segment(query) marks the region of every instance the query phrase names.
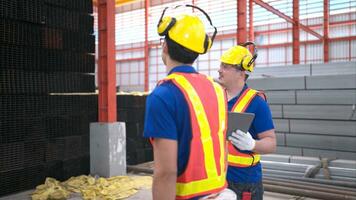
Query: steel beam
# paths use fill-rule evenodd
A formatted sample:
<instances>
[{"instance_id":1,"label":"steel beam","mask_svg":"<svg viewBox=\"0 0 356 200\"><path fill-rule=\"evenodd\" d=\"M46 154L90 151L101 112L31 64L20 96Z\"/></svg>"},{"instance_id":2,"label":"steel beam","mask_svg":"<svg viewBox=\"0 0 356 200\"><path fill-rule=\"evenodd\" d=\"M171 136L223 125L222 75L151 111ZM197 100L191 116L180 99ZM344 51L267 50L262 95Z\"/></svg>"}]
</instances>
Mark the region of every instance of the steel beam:
<instances>
[{"instance_id":1,"label":"steel beam","mask_svg":"<svg viewBox=\"0 0 356 200\"><path fill-rule=\"evenodd\" d=\"M254 33L253 18L253 0L249 0L249 39L250 41L254 41L255 40Z\"/></svg>"},{"instance_id":2,"label":"steel beam","mask_svg":"<svg viewBox=\"0 0 356 200\"><path fill-rule=\"evenodd\" d=\"M115 3L116 7L122 6L124 4L131 3L135 1L136 0L115 0ZM98 6L98 2L97 1L99 0L93 0L93 6L96 7Z\"/></svg>"},{"instance_id":3,"label":"steel beam","mask_svg":"<svg viewBox=\"0 0 356 200\"><path fill-rule=\"evenodd\" d=\"M292 60L293 64L299 64L300 62L300 32L299 13L299 0L293 0L293 22L294 20L292 31L293 39L292 52L293 56Z\"/></svg>"},{"instance_id":4,"label":"steel beam","mask_svg":"<svg viewBox=\"0 0 356 200\"><path fill-rule=\"evenodd\" d=\"M99 96L99 109L99 122L117 122L116 97L116 83L115 48L115 2L111 0L98 0L98 20L99 42L98 65L98 74Z\"/></svg>"},{"instance_id":5,"label":"steel beam","mask_svg":"<svg viewBox=\"0 0 356 200\"><path fill-rule=\"evenodd\" d=\"M247 41L247 21L246 23L247 15L247 0L238 0L237 3L237 32L236 34L237 44L239 44L243 43Z\"/></svg>"},{"instance_id":6,"label":"steel beam","mask_svg":"<svg viewBox=\"0 0 356 200\"><path fill-rule=\"evenodd\" d=\"M192 4L194 7L196 3L195 0L192 0ZM192 6L192 13L196 12L195 11L195 10Z\"/></svg>"},{"instance_id":7,"label":"steel beam","mask_svg":"<svg viewBox=\"0 0 356 200\"><path fill-rule=\"evenodd\" d=\"M273 44L259 45L258 46L259 49L274 48L283 47L287 47L292 45L294 44L289 42L286 42L282 43L277 43ZM349 41L356 40L356 36L345 36L347 37L330 38L329 37L329 42ZM310 40L306 41L300 41L301 46L302 45L311 44L319 44L323 41L317 40ZM219 36L218 40L222 39Z\"/></svg>"},{"instance_id":8,"label":"steel beam","mask_svg":"<svg viewBox=\"0 0 356 200\"><path fill-rule=\"evenodd\" d=\"M126 48L122 49L124 48L120 49L116 49L116 53L125 52L141 51L144 51L144 47L132 47L130 48Z\"/></svg>"},{"instance_id":9,"label":"steel beam","mask_svg":"<svg viewBox=\"0 0 356 200\"><path fill-rule=\"evenodd\" d=\"M123 62L138 61L145 61L146 57L135 57L137 58L133 58L119 59L115 61L118 63Z\"/></svg>"},{"instance_id":10,"label":"steel beam","mask_svg":"<svg viewBox=\"0 0 356 200\"><path fill-rule=\"evenodd\" d=\"M256 4L275 14L280 17L293 24L295 23L293 19L290 17L281 12L273 7L267 3L266 3L261 0L253 0ZM318 33L308 27L304 25L299 23L300 28L309 33L313 35L319 39L320 39L324 38Z\"/></svg>"},{"instance_id":11,"label":"steel beam","mask_svg":"<svg viewBox=\"0 0 356 200\"><path fill-rule=\"evenodd\" d=\"M255 35L267 34L276 33L284 32L289 31L292 29L290 28L282 28L280 29L267 30L261 31L255 31ZM329 29L330 27L341 26L348 26L356 24L356 21L352 20L346 20L348 21L336 22L329 22ZM316 28L323 28L323 23L319 24L310 25L309 27ZM314 19L319 19L317 18L311 18Z\"/></svg>"},{"instance_id":12,"label":"steel beam","mask_svg":"<svg viewBox=\"0 0 356 200\"><path fill-rule=\"evenodd\" d=\"M329 60L329 0L324 0L324 13L323 11L324 16L323 25L324 25L323 30L324 34L323 41L324 59L324 61L326 64Z\"/></svg>"},{"instance_id":13,"label":"steel beam","mask_svg":"<svg viewBox=\"0 0 356 200\"><path fill-rule=\"evenodd\" d=\"M149 83L149 54L148 37L148 20L149 4L149 0L145 0L145 34L144 51L144 58L145 56L144 63L144 68L145 66L144 72L145 70L144 77L144 90L147 92L149 88L148 81Z\"/></svg>"}]
</instances>

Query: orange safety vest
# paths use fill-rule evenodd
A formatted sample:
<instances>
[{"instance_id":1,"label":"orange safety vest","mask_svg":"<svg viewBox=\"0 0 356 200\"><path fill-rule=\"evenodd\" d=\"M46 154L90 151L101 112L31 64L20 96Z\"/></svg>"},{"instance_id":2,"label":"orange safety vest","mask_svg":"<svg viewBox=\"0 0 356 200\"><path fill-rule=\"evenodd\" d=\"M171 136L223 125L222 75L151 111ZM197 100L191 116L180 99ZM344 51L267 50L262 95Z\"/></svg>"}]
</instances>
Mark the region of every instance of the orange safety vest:
<instances>
[{"instance_id":1,"label":"orange safety vest","mask_svg":"<svg viewBox=\"0 0 356 200\"><path fill-rule=\"evenodd\" d=\"M220 85L214 82L212 78L200 74L182 73L173 73L163 79L161 83L169 80L178 87L183 94L187 102L189 107L192 130L192 138L190 146L190 153L185 171L177 178L176 189L176 199L189 199L195 197L219 192L227 187L226 178L227 163L226 156L226 143L227 111L226 94Z\"/></svg>"},{"instance_id":2,"label":"orange safety vest","mask_svg":"<svg viewBox=\"0 0 356 200\"><path fill-rule=\"evenodd\" d=\"M234 146L231 142L228 142L228 163L230 166L241 167L248 167L253 166L259 163L260 159L260 154L254 153L243 153L241 152L236 148ZM245 112L245 111L250 104L254 97L257 95L261 96L262 98L266 100L264 93L254 90L250 88L247 88L241 95L236 102L232 109L232 112Z\"/></svg>"}]
</instances>

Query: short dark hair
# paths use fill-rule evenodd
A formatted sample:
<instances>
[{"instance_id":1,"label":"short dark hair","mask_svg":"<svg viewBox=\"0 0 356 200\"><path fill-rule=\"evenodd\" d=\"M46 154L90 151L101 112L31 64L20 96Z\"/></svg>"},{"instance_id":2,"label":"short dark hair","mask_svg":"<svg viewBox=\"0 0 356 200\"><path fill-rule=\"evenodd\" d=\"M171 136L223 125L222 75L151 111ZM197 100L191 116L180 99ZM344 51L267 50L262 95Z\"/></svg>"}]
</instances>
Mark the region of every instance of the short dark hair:
<instances>
[{"instance_id":1,"label":"short dark hair","mask_svg":"<svg viewBox=\"0 0 356 200\"><path fill-rule=\"evenodd\" d=\"M249 74L246 74L245 72L245 80L246 82L249 77Z\"/></svg>"},{"instance_id":2,"label":"short dark hair","mask_svg":"<svg viewBox=\"0 0 356 200\"><path fill-rule=\"evenodd\" d=\"M170 39L168 35L166 35L165 40L167 45L168 51L169 56L174 60L181 63L186 64L192 64L196 60L199 55L199 54L188 49L175 42L171 39Z\"/></svg>"}]
</instances>

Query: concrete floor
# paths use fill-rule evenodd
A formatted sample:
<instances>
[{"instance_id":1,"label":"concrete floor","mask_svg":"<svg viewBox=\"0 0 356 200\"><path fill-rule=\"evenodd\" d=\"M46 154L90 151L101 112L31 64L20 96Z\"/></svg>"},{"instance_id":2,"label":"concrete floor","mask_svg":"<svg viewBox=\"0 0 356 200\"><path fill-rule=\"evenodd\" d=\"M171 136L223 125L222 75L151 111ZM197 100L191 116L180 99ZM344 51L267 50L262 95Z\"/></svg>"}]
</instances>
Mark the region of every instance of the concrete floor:
<instances>
[{"instance_id":1,"label":"concrete floor","mask_svg":"<svg viewBox=\"0 0 356 200\"><path fill-rule=\"evenodd\" d=\"M34 190L30 190L26 191L10 195L4 197L0 197L0 200L31 200L31 194L33 191ZM151 191L149 190L140 190L139 192L132 196L126 199L129 200L152 200L151 193ZM68 200L81 200L83 199L79 196L81 195L74 195Z\"/></svg>"},{"instance_id":2,"label":"concrete floor","mask_svg":"<svg viewBox=\"0 0 356 200\"><path fill-rule=\"evenodd\" d=\"M264 192L264 200L318 200L312 198L302 197L289 195L277 193L268 192ZM3 197L0 198L0 200L31 200L30 196L33 191L34 190L31 190L23 192ZM129 200L152 200L151 191L152 190L140 190L139 192L132 196L126 199ZM82 200L82 199L79 195L75 195L68 200Z\"/></svg>"}]
</instances>

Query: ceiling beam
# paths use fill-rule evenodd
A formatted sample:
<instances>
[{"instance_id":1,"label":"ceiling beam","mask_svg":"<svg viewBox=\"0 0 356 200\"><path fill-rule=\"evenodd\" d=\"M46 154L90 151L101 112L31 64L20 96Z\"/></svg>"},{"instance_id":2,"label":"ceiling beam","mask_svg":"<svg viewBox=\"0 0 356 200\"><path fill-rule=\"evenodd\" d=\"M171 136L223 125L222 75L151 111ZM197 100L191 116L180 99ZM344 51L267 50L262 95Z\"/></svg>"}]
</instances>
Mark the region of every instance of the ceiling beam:
<instances>
[{"instance_id":1,"label":"ceiling beam","mask_svg":"<svg viewBox=\"0 0 356 200\"><path fill-rule=\"evenodd\" d=\"M117 7L121 6L125 4L132 3L138 0L115 0L115 7ZM96 6L98 5L98 1L100 0L93 0L93 5Z\"/></svg>"},{"instance_id":2,"label":"ceiling beam","mask_svg":"<svg viewBox=\"0 0 356 200\"><path fill-rule=\"evenodd\" d=\"M290 17L276 9L267 3L262 1L263 0L253 0L256 4L262 7L276 15L284 19L288 22L294 24L295 24L295 21ZM323 39L323 36L306 26L300 23L299 24L300 28L309 33L313 35L319 39Z\"/></svg>"}]
</instances>

